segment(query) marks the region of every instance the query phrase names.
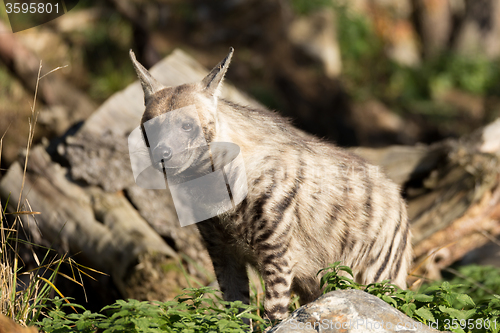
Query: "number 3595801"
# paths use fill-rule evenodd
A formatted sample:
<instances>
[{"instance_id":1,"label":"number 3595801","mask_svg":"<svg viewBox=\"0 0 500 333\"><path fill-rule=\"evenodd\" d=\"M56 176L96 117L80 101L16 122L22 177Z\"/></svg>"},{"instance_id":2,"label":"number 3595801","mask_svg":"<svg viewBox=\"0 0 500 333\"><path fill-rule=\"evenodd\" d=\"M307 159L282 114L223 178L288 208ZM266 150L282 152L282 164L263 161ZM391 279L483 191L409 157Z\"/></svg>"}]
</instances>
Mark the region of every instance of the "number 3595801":
<instances>
[{"instance_id":1,"label":"number 3595801","mask_svg":"<svg viewBox=\"0 0 500 333\"><path fill-rule=\"evenodd\" d=\"M49 14L53 12L55 13L59 13L59 4L57 3L53 5L50 2L48 3L5 3L7 14L14 13L16 14L21 13L42 14L46 13Z\"/></svg>"}]
</instances>

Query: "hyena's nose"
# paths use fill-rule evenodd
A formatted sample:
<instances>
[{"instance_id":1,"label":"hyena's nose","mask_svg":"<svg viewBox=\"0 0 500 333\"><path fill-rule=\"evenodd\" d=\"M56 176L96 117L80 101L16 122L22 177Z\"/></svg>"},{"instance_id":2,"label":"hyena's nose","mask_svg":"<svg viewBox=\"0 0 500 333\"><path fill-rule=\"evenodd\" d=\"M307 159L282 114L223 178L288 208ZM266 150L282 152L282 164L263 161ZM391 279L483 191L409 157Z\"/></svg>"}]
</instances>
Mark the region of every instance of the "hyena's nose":
<instances>
[{"instance_id":1,"label":"hyena's nose","mask_svg":"<svg viewBox=\"0 0 500 333\"><path fill-rule=\"evenodd\" d=\"M172 149L169 147L163 146L159 146L154 149L153 153L155 161L159 162L159 161L163 160L165 162L171 159L172 157Z\"/></svg>"}]
</instances>

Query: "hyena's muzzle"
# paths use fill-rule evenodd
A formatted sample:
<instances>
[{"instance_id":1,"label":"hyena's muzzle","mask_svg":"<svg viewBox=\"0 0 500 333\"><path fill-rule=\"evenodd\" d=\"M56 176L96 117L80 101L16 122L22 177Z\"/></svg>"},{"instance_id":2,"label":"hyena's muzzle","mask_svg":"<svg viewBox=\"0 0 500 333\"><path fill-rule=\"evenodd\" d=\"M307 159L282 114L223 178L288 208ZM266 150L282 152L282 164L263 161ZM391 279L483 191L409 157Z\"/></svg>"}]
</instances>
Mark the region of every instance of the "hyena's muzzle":
<instances>
[{"instance_id":1,"label":"hyena's muzzle","mask_svg":"<svg viewBox=\"0 0 500 333\"><path fill-rule=\"evenodd\" d=\"M152 164L157 170L164 170L168 173L175 174L182 172L195 165L197 161L203 157L207 158L206 153L207 144L194 105L174 110L158 116L150 120L143 124L143 129L149 145L149 151Z\"/></svg>"}]
</instances>

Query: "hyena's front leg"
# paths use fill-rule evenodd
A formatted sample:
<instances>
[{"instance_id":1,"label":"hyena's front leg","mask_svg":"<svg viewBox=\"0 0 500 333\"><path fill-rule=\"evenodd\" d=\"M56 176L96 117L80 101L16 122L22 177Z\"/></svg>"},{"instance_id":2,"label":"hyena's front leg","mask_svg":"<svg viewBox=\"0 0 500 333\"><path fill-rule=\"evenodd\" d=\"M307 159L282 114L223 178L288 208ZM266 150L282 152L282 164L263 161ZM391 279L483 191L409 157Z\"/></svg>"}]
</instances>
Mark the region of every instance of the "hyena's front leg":
<instances>
[{"instance_id":1,"label":"hyena's front leg","mask_svg":"<svg viewBox=\"0 0 500 333\"><path fill-rule=\"evenodd\" d=\"M215 257L211 255L214 268L221 292L223 293L224 300L229 301L241 301L245 304L249 304L250 301L249 296L249 281L245 263L240 261L234 255L233 257L234 249L227 248L223 255L219 251Z\"/></svg>"},{"instance_id":2,"label":"hyena's front leg","mask_svg":"<svg viewBox=\"0 0 500 333\"><path fill-rule=\"evenodd\" d=\"M216 222L212 220L208 220L197 224L212 261L214 269L220 289L223 294L224 301L241 301L245 304L249 304L249 281L245 263L242 257L238 257L238 252L229 244L231 240L225 239L221 230L218 230Z\"/></svg>"},{"instance_id":3,"label":"hyena's front leg","mask_svg":"<svg viewBox=\"0 0 500 333\"><path fill-rule=\"evenodd\" d=\"M275 252L264 251L262 254L263 258L263 267L262 276L265 286L265 296L264 307L268 318L272 320L277 319L285 319L288 315L288 309L290 301L291 291L291 287L293 279L291 260L287 249L282 249L281 251Z\"/></svg>"}]
</instances>

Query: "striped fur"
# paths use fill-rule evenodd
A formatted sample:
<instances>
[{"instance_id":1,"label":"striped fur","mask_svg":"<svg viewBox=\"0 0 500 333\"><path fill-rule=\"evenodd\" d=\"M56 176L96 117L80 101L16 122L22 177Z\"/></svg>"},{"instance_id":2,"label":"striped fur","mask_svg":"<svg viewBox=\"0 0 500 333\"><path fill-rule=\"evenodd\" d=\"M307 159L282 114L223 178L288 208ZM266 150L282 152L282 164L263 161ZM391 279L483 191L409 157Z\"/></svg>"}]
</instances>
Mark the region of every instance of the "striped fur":
<instances>
[{"instance_id":1,"label":"striped fur","mask_svg":"<svg viewBox=\"0 0 500 333\"><path fill-rule=\"evenodd\" d=\"M401 197L399 188L378 169L356 156L294 128L287 120L272 112L238 105L218 97L218 92L231 58L232 51L202 82L174 87L159 87L148 72L132 57L135 66L144 88L146 109L143 118L143 123L168 111L195 104L201 121L203 133L208 142L234 142L241 148L248 184L248 194L245 200L234 209L209 220L197 224L213 262L219 284L226 300L250 301L246 265L250 264L260 272L265 284L265 310L270 319L286 317L292 290L299 295L302 303L310 302L320 295L317 271L338 260L354 269L356 281L366 284L387 279L404 288L411 257L411 235L405 204Z\"/></svg>"}]
</instances>

